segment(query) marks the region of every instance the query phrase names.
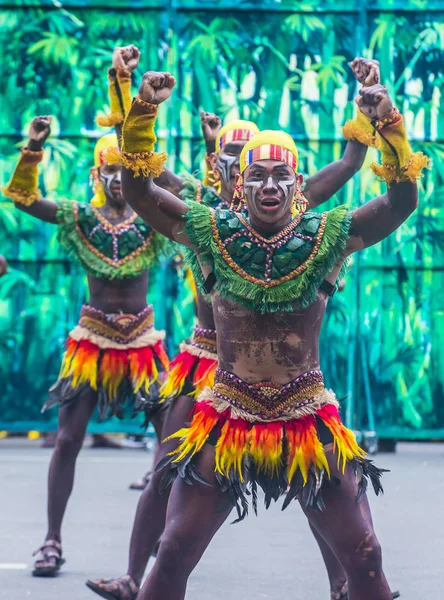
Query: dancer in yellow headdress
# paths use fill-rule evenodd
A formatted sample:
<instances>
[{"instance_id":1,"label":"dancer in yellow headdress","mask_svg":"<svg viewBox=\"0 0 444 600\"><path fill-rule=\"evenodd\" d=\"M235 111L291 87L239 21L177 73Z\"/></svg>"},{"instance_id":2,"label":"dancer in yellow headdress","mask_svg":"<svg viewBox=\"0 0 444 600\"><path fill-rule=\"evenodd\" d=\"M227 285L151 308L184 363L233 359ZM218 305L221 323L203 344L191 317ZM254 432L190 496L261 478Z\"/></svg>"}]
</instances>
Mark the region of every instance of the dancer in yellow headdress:
<instances>
[{"instance_id":1,"label":"dancer in yellow headdress","mask_svg":"<svg viewBox=\"0 0 444 600\"><path fill-rule=\"evenodd\" d=\"M366 456L351 431L342 424L335 394L326 388L319 366L319 335L328 299L351 253L380 242L397 229L417 207L417 180L428 160L411 151L385 88L376 84L362 92L358 110L375 120L377 147L382 150L383 163L395 171L386 193L353 211L342 205L322 214L295 207L300 179L297 168L298 156L288 137L279 132L265 132L252 138L242 149L237 197L246 204L248 212L214 209L197 202L187 204L156 185L152 178L138 177L140 151L150 159L155 150L148 135L143 146L144 120L149 131L152 108L169 98L176 82L170 74L148 72L125 121L122 134L125 151L123 186L126 199L149 224L186 247L199 289L211 294L218 338L218 366L213 387L205 389L197 400L190 425L172 434L165 443L176 444L157 468L163 471L166 486L174 480L166 527L155 564L138 595L139 600L153 598L184 599L189 576L217 531L234 508L239 521L246 516L250 499L256 511L258 487L263 489L266 506L284 496L284 508L297 497L311 523L336 554L346 573L350 598L389 600L393 597L383 571L380 548L365 495L369 481L379 494L381 472ZM137 151L132 169L132 147ZM334 188L334 176L325 187ZM138 129L131 127L137 119Z\"/></svg>"},{"instance_id":2,"label":"dancer in yellow headdress","mask_svg":"<svg viewBox=\"0 0 444 600\"><path fill-rule=\"evenodd\" d=\"M62 520L73 485L75 463L82 444L88 422L97 406L100 419L113 415L122 416L128 411L131 416L140 411L160 429L160 372L168 368L168 360L163 344L164 333L154 329L153 306L147 304L148 270L171 245L140 218L123 199L121 191L121 165L107 163L105 152L117 148L116 134L102 136L95 146L92 174L95 194L91 203L63 200L57 203L42 198L38 186L38 163L42 160L44 143L50 133L50 117L37 117L31 124L27 148L23 149L20 160L10 182L3 193L14 200L17 207L31 215L58 226L59 241L80 263L88 276L89 302L82 307L79 323L69 334L58 380L50 390L44 409L59 404L59 429L49 472L48 525L46 540L37 553L34 568L35 576L54 576L63 563L61 541ZM129 94L130 75L128 65L136 66L134 47L118 49L114 56L113 76L110 80L111 95L119 81L124 81ZM113 125L119 124L117 111L113 109ZM120 124L126 115L121 111Z\"/></svg>"}]
</instances>

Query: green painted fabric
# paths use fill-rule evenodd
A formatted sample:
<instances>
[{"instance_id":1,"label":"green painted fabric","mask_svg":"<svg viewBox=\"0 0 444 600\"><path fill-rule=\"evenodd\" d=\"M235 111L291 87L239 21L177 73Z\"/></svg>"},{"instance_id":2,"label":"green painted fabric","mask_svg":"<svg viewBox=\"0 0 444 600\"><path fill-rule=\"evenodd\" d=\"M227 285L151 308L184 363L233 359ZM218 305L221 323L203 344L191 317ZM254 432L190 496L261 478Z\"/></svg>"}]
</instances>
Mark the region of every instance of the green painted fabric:
<instances>
[{"instance_id":1,"label":"green painted fabric","mask_svg":"<svg viewBox=\"0 0 444 600\"><path fill-rule=\"evenodd\" d=\"M112 279L116 278L120 279L136 277L157 263L161 255L171 254L174 246L163 236L156 233L152 234L152 228L139 217L132 222L128 230L117 236L117 263L111 264L105 259L114 260L113 236L102 228L99 220L89 204L70 201L60 201L57 216L59 230L58 237L60 242L68 252L76 257L88 274L98 278ZM126 262L120 262L128 255L132 256ZM150 236L152 237L147 246L143 248ZM85 240L91 244L91 248Z\"/></svg>"},{"instance_id":2,"label":"green painted fabric","mask_svg":"<svg viewBox=\"0 0 444 600\"><path fill-rule=\"evenodd\" d=\"M345 248L350 226L351 216L346 206L340 206L326 213L325 229L317 251L314 251L322 219L322 213L306 213L285 240L273 246L270 274L271 282L288 276L287 280L266 288L261 282L265 283L267 251L263 244L254 234L248 233L248 228L241 220L241 215L225 210L213 211L219 242L212 227L211 210L202 204L193 203L187 215L186 231L199 253L201 261L210 264L217 279L216 290L221 296L232 299L245 307L262 313L293 310L296 302L305 308L312 303L323 280L331 271ZM187 257L199 288L203 289L204 279L197 256L188 250ZM290 275L305 262L307 267L299 274ZM225 260L222 255L223 248L229 253ZM257 281L250 281L247 276L255 277ZM240 274L237 269L242 269L247 275Z\"/></svg>"}]
</instances>

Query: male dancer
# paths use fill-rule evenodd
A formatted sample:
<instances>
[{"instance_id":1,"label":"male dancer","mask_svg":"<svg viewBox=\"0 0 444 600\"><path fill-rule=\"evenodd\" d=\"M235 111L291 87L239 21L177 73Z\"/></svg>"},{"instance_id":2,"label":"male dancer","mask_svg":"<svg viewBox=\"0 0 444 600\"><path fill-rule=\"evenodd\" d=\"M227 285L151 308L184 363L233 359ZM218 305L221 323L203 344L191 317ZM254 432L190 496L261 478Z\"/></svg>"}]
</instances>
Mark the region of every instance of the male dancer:
<instances>
[{"instance_id":1,"label":"male dancer","mask_svg":"<svg viewBox=\"0 0 444 600\"><path fill-rule=\"evenodd\" d=\"M123 199L121 192L120 165L109 165L104 158L104 151L117 146L116 135L103 136L97 143L94 154L95 195L91 205L74 201L53 202L42 198L38 188L38 163L42 160L44 143L50 133L50 117L37 117L31 124L28 145L21 151L21 157L11 180L3 193L14 200L17 208L43 221L58 225L61 244L80 261L88 276L89 301L82 309L79 323L69 335L59 379L51 389L45 409L59 403L59 425L55 449L50 463L48 489L48 527L45 541L36 554L33 576L55 576L63 563L61 537L62 520L73 486L76 460L84 439L86 427L97 405L100 419L110 415L122 416L127 406L134 413L143 410L160 433L161 418L157 411L159 407L159 372L169 365L162 341L164 333L155 330L153 308L147 305L148 270L166 249L165 240L144 223ZM117 81L129 87L131 74L128 67L135 68L138 62L133 60L117 73ZM121 123L125 114L120 114Z\"/></svg>"},{"instance_id":2,"label":"male dancer","mask_svg":"<svg viewBox=\"0 0 444 600\"><path fill-rule=\"evenodd\" d=\"M190 344L183 346L181 354L172 362L170 374L163 388L165 392L173 401L166 422L164 433L168 435L187 421L196 392L203 385L212 385L217 357L214 353L216 339L212 315L200 295L199 316L205 315L209 329L197 328L197 334ZM159 497L159 475L155 475L139 502L131 542L128 575L117 579L88 581L87 585L98 594L108 599L135 598L149 557L159 536L162 532L167 500L167 484L163 494ZM239 168L239 154L249 137L248 129L252 124L239 122L225 127L218 135L216 141L216 152L210 156L210 165L221 187L220 195L213 189L204 187L196 180L186 176L183 196L188 200L195 200L213 208L229 207L234 189L235 177ZM343 159L327 167L306 181L305 193L312 206L326 200L343 185L361 167L367 147L355 141L350 141ZM346 598L345 574L324 540L314 531L327 564L332 588L332 598ZM358 59L353 63L355 70L359 64L367 79L371 68L375 69L375 63ZM176 445L173 441L162 445L158 458L162 458ZM208 149L210 134L203 129ZM205 115L215 123L214 116Z\"/></svg>"},{"instance_id":3,"label":"male dancer","mask_svg":"<svg viewBox=\"0 0 444 600\"><path fill-rule=\"evenodd\" d=\"M387 193L352 212L341 206L327 213L299 213L292 217L300 180L297 171L298 152L291 138L282 132L262 132L244 146L240 159L240 173L235 196L247 205L249 217L227 210L212 210L198 202L190 206L156 185L148 173L158 159L154 150L153 124L157 106L170 96L176 81L167 73L147 73L125 122L121 155L123 192L128 202L158 231L189 248L193 270L201 290L211 291L216 325L219 366L212 389L206 389L198 399L191 424L169 437L180 442L168 458L178 474L170 496L165 530L155 564L138 596L139 600L183 600L188 578L217 530L235 506L240 520L248 511L247 491L256 509L258 485L264 490L266 506L285 494L284 506L297 497L310 521L333 550L347 573L350 600L389 600L392 596L382 569L381 552L373 527L365 492L368 478L379 493L381 472L368 461L351 432L341 423L334 393L325 389L319 367L318 338L328 296L351 253L379 242L399 227L417 207L416 181L429 160L420 153L413 154L406 138L402 117L392 105L386 89L378 84L362 91L357 104L377 132L376 142L382 153L382 165L371 165L375 173L390 185Z\"/></svg>"}]
</instances>

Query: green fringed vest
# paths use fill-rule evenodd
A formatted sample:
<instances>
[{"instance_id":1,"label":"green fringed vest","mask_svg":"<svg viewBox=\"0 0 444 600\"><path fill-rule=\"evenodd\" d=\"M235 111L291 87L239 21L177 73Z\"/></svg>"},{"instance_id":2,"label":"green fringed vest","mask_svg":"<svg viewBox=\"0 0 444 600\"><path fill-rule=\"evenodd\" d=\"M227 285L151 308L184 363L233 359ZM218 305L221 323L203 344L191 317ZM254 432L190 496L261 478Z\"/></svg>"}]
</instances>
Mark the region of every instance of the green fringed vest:
<instances>
[{"instance_id":1,"label":"green fringed vest","mask_svg":"<svg viewBox=\"0 0 444 600\"><path fill-rule=\"evenodd\" d=\"M230 298L249 309L261 312L292 311L296 302L304 308L312 303L322 282L342 256L348 239L351 216L346 206L341 206L324 213L309 212L295 218L278 234L265 239L251 228L247 216L226 210L212 210L202 204L191 203L191 209L187 214L186 231L199 254L201 261L210 264L216 278L216 291L223 297ZM196 255L188 250L187 257L199 288L203 290L204 278Z\"/></svg>"},{"instance_id":2,"label":"green fringed vest","mask_svg":"<svg viewBox=\"0 0 444 600\"><path fill-rule=\"evenodd\" d=\"M182 179L183 181L183 187L181 194L182 199L188 204L191 202L196 202L201 203L208 207L216 209L217 208L228 208L227 204L215 191L213 187L205 186L197 179L192 175L187 173L183 175Z\"/></svg>"},{"instance_id":3,"label":"green fringed vest","mask_svg":"<svg viewBox=\"0 0 444 600\"><path fill-rule=\"evenodd\" d=\"M156 232L139 217L135 214L124 222L117 225L112 225L101 215L97 209L86 203L80 203L73 201L60 201L57 213L57 219L59 228L58 237L60 242L69 253L75 256L88 274L96 278L109 279L120 279L136 277L148 269L159 259L162 254L166 254L172 247L172 243Z\"/></svg>"}]
</instances>

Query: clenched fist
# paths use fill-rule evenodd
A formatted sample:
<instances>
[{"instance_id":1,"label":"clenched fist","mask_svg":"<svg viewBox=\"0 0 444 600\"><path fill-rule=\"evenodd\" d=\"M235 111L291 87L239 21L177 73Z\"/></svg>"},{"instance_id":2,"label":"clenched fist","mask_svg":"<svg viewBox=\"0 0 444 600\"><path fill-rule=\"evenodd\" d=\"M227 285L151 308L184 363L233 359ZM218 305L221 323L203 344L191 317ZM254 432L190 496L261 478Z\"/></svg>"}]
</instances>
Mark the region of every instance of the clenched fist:
<instances>
[{"instance_id":1,"label":"clenched fist","mask_svg":"<svg viewBox=\"0 0 444 600\"><path fill-rule=\"evenodd\" d=\"M221 128L222 123L220 118L216 115L212 113L201 111L200 116L202 133L205 140L207 142L215 141L218 134Z\"/></svg>"},{"instance_id":2,"label":"clenched fist","mask_svg":"<svg viewBox=\"0 0 444 600\"><path fill-rule=\"evenodd\" d=\"M365 87L370 87L380 83L380 72L379 61L357 57L349 64L357 80Z\"/></svg>"},{"instance_id":3,"label":"clenched fist","mask_svg":"<svg viewBox=\"0 0 444 600\"><path fill-rule=\"evenodd\" d=\"M374 85L368 88L361 88L358 96L354 99L359 109L363 114L371 119L380 119L389 115L393 110L393 105L385 86L378 85Z\"/></svg>"},{"instance_id":4,"label":"clenched fist","mask_svg":"<svg viewBox=\"0 0 444 600\"><path fill-rule=\"evenodd\" d=\"M46 140L51 132L51 126L52 116L39 116L35 118L31 123L28 135L29 138L28 149L33 151L37 151L41 150Z\"/></svg>"},{"instance_id":5,"label":"clenched fist","mask_svg":"<svg viewBox=\"0 0 444 600\"><path fill-rule=\"evenodd\" d=\"M176 83L175 79L171 74L164 72L147 72L143 77L139 90L139 98L147 103L156 104L160 104L169 98Z\"/></svg>"},{"instance_id":6,"label":"clenched fist","mask_svg":"<svg viewBox=\"0 0 444 600\"><path fill-rule=\"evenodd\" d=\"M133 71L137 68L140 58L140 51L135 45L129 45L124 47L116 47L113 52L112 65L116 70L120 70L127 69Z\"/></svg>"}]
</instances>

